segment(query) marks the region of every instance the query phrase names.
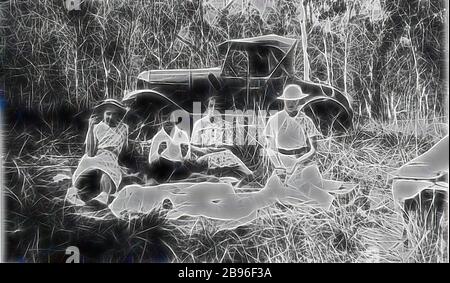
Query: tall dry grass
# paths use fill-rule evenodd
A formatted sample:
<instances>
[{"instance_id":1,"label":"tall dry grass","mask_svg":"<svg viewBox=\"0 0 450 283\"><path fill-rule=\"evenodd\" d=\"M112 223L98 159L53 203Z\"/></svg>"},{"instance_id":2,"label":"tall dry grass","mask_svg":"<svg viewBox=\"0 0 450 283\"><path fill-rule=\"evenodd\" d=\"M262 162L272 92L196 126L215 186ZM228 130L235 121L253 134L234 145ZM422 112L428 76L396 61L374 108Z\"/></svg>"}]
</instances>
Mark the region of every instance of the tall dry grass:
<instances>
[{"instance_id":1,"label":"tall dry grass","mask_svg":"<svg viewBox=\"0 0 450 283\"><path fill-rule=\"evenodd\" d=\"M268 7L263 15L252 5L252 1L238 13L231 13L207 1L191 0L152 1L148 0L133 1L113 0L107 1L89 0L83 1L81 11L67 11L60 0L42 0L36 1L13 0L2 3L2 33L5 40L5 64L1 67L6 83L6 94L9 100L25 106L46 109L65 103L81 109L107 97L121 98L124 91L136 88L136 75L141 71L151 69L184 68L199 68L219 65L224 55L219 53L216 45L227 39L262 35L272 33L302 39L299 1L276 0L273 7ZM305 1L308 54L312 80L327 82L347 92L354 100L355 110L360 114L371 114L370 99L371 62L376 46L380 44L380 35L386 26L383 15L374 18L369 1L355 1L341 0L332 5L330 1ZM393 43L382 85L391 120L400 119L427 119L446 114L441 104L445 102L444 75L444 30L445 18L443 1L431 0L416 13L404 14L402 20L407 26L399 41ZM303 68L302 44L297 47L296 69L301 77Z\"/></svg>"},{"instance_id":2,"label":"tall dry grass","mask_svg":"<svg viewBox=\"0 0 450 283\"><path fill-rule=\"evenodd\" d=\"M65 133L58 143L50 143L46 140L37 143L33 151L14 158L5 164L8 211L7 223L8 239L8 261L57 262L64 261L64 249L71 245L79 247L84 262L316 262L448 262L448 233L448 219L443 219L437 238L431 235L429 230L413 221L408 224L403 220L401 208L394 204L391 189L387 181L388 174L406 162L425 151L438 141L443 129L428 132L423 135L407 133L406 129L391 128L374 124L356 124L355 129L343 136L323 139L319 144L317 161L324 177L358 184L352 193L337 197L330 211L301 206L279 204L259 210L257 219L234 230L220 230L218 221L202 218L187 218L171 221L165 219L166 208L162 208L132 221L119 220L105 212L102 219L87 218L88 213L63 204L63 199L70 180L55 183L53 178L56 174L74 170L82 153L79 146L73 146L72 156L67 156L64 141L70 141L72 133ZM404 247L407 239L410 246Z\"/></svg>"}]
</instances>

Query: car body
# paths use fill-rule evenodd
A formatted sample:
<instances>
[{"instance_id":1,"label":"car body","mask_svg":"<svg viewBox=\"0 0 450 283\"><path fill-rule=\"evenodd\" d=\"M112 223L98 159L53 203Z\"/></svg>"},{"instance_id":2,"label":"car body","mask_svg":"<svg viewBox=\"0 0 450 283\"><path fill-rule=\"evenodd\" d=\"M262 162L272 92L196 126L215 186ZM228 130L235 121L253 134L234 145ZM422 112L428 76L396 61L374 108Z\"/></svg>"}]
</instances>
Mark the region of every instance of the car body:
<instances>
[{"instance_id":1,"label":"car body","mask_svg":"<svg viewBox=\"0 0 450 283\"><path fill-rule=\"evenodd\" d=\"M284 86L288 84L297 84L302 88L303 92L308 94L308 107L304 110L317 124L324 133L329 132L330 127L336 130L345 130L350 128L352 124L352 110L349 97L332 86L303 80L294 75L295 49L298 40L275 35L265 35L256 37L240 39L231 39L219 45L219 50L227 51L222 66L212 68L192 69L152 70L141 72L138 77L138 90L129 93L124 96L123 101L132 105L134 109L143 109L143 113L151 114L146 118L162 116L176 109L182 109L191 114L196 110L193 108L194 102L200 102L202 111L206 109L208 97L216 96L217 109L221 111L233 109L245 110L273 110L282 109L282 104L276 98L282 94Z\"/></svg>"}]
</instances>

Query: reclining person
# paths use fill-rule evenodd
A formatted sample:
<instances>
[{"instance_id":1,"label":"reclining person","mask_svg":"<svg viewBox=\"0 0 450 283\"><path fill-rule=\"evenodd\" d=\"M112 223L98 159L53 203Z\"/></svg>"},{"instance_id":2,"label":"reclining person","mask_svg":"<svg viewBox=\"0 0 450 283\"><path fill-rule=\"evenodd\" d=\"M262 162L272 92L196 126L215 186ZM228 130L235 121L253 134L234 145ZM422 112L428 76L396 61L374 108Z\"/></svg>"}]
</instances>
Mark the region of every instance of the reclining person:
<instances>
[{"instance_id":1,"label":"reclining person","mask_svg":"<svg viewBox=\"0 0 450 283\"><path fill-rule=\"evenodd\" d=\"M128 126L122 121L126 111L125 107L119 102L113 99L108 99L95 107L92 117L90 117L86 140L86 153L81 159L72 179L73 186L67 190L66 200L72 204L81 206L86 204L79 196L78 191L81 187L82 182L89 178L89 174L96 170L100 175L100 182L99 180L100 193L92 200L104 205L108 204L109 196L118 189L122 179L122 172L119 163L119 155L123 149L128 147Z\"/></svg>"},{"instance_id":2,"label":"reclining person","mask_svg":"<svg viewBox=\"0 0 450 283\"><path fill-rule=\"evenodd\" d=\"M209 169L229 168L234 169L242 173L246 176L252 175L253 173L236 155L231 152L229 148L233 147L233 125L230 123L222 119L219 112L215 110L216 98L210 97L208 104L208 108L205 116L196 122L193 127L191 138L191 148L193 155L197 158L196 162L205 166Z\"/></svg>"}]
</instances>

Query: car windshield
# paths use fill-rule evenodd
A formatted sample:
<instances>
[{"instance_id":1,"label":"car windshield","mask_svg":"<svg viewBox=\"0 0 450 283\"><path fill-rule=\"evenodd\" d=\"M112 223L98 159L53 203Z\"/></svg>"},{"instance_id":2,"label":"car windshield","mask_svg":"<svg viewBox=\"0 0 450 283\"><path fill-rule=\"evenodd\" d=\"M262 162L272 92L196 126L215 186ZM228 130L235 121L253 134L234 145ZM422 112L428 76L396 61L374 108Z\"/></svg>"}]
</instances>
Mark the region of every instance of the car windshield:
<instances>
[{"instance_id":1,"label":"car windshield","mask_svg":"<svg viewBox=\"0 0 450 283\"><path fill-rule=\"evenodd\" d=\"M224 63L223 75L231 77L245 77L248 75L251 77L263 77L268 76L272 73L284 56L284 53L279 50L272 48L268 48L261 46L257 46L251 47L249 46L245 49L230 48ZM279 76L282 70L280 68L279 72L275 72L274 76Z\"/></svg>"},{"instance_id":2,"label":"car windshield","mask_svg":"<svg viewBox=\"0 0 450 283\"><path fill-rule=\"evenodd\" d=\"M225 76L234 77L246 77L248 73L249 62L248 59L247 52L242 50L233 49L229 49L228 55L224 63L224 66L223 73Z\"/></svg>"},{"instance_id":3,"label":"car windshield","mask_svg":"<svg viewBox=\"0 0 450 283\"><path fill-rule=\"evenodd\" d=\"M274 49L257 47L258 48L253 48L249 49L249 60L250 68L249 68L251 76L259 77L264 76L269 76L276 67L280 60L283 58L283 54L276 54Z\"/></svg>"}]
</instances>

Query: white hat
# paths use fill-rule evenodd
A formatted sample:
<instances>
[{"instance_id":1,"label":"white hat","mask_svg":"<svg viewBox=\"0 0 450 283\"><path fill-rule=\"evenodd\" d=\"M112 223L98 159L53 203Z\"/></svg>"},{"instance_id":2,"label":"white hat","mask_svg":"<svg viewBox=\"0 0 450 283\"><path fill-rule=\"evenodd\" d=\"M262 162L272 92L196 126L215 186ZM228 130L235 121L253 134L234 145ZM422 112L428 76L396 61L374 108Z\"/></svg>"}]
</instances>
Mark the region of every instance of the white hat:
<instances>
[{"instance_id":1,"label":"white hat","mask_svg":"<svg viewBox=\"0 0 450 283\"><path fill-rule=\"evenodd\" d=\"M300 86L295 84L289 84L284 88L282 96L277 97L277 99L284 100L299 100L308 97L308 94L303 93L303 92Z\"/></svg>"}]
</instances>

